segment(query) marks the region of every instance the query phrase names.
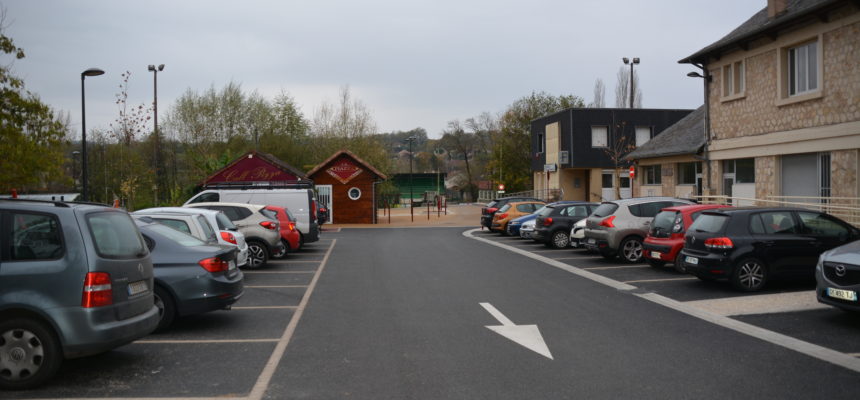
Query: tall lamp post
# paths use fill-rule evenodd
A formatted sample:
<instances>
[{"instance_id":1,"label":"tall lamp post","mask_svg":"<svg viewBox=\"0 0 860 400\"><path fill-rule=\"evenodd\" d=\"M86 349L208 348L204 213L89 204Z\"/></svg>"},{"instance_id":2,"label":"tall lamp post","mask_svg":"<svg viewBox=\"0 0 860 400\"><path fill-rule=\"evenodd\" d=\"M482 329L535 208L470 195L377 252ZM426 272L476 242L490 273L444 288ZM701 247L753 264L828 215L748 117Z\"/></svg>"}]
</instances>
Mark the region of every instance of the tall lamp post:
<instances>
[{"instance_id":1,"label":"tall lamp post","mask_svg":"<svg viewBox=\"0 0 860 400\"><path fill-rule=\"evenodd\" d=\"M634 81L633 68L634 64L639 64L641 60L637 57L632 58L632 63L627 57L623 57L622 60L625 65L630 64L630 85L629 104L629 108L634 108Z\"/></svg>"},{"instance_id":2,"label":"tall lamp post","mask_svg":"<svg viewBox=\"0 0 860 400\"><path fill-rule=\"evenodd\" d=\"M103 70L96 68L89 68L81 73L81 84L82 106L82 187L82 201L88 201L88 167L86 132L86 125L85 120L86 116L85 107L85 76L97 76L105 74Z\"/></svg>"},{"instance_id":3,"label":"tall lamp post","mask_svg":"<svg viewBox=\"0 0 860 400\"><path fill-rule=\"evenodd\" d=\"M705 167L705 187L701 189L703 192L707 192L707 195L711 195L711 189L710 164L708 146L710 139L709 101L710 93L710 82L712 81L712 77L704 65L692 64L702 69L702 73L694 72L690 72L686 75L693 78L702 78L704 86L704 132L705 138L703 149L703 163ZM699 193L699 195L705 195L706 193Z\"/></svg>"},{"instance_id":4,"label":"tall lamp post","mask_svg":"<svg viewBox=\"0 0 860 400\"><path fill-rule=\"evenodd\" d=\"M154 129L153 133L154 137L153 144L153 152L154 150L153 160L155 176L154 193L154 203L158 205L158 195L159 171L159 162L158 158L159 150L159 145L157 109L157 73L164 70L164 64L160 64L156 69L156 65L148 65L148 70L154 73L154 100L153 104L154 116Z\"/></svg>"},{"instance_id":5,"label":"tall lamp post","mask_svg":"<svg viewBox=\"0 0 860 400\"><path fill-rule=\"evenodd\" d=\"M412 222L414 222L414 209L413 205L414 201L413 186L413 158L412 145L416 138L415 136L411 136L406 139L409 143L410 165L410 213Z\"/></svg>"}]
</instances>

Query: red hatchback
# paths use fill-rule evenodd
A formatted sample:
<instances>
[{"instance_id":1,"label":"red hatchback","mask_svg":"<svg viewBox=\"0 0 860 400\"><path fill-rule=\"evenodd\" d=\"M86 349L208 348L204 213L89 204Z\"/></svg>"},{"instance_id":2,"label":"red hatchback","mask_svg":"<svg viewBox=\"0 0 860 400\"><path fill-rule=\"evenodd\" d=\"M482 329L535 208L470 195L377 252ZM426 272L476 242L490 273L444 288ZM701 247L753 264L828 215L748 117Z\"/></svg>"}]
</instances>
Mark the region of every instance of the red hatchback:
<instances>
[{"instance_id":1,"label":"red hatchback","mask_svg":"<svg viewBox=\"0 0 860 400\"><path fill-rule=\"evenodd\" d=\"M680 251L684 245L684 238L686 230L703 211L727 207L723 205L706 205L696 204L692 205L676 206L664 208L653 218L648 235L643 243L643 254L648 263L654 267L662 267L668 262L674 263L675 269L680 272L685 273L683 263L679 263Z\"/></svg>"},{"instance_id":2,"label":"red hatchback","mask_svg":"<svg viewBox=\"0 0 860 400\"><path fill-rule=\"evenodd\" d=\"M296 226L296 218L290 213L288 209L282 207L267 205L265 209L273 212L280 223L280 230L281 240L284 244L286 250L285 254L300 249L300 233Z\"/></svg>"}]
</instances>

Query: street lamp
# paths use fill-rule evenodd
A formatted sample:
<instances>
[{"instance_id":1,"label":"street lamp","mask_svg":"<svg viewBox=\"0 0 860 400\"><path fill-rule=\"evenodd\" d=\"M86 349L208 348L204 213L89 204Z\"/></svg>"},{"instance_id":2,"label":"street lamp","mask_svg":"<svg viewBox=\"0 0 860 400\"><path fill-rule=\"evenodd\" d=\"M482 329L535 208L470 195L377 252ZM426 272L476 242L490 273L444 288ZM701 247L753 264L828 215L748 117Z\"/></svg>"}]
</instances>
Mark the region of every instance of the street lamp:
<instances>
[{"instance_id":1,"label":"street lamp","mask_svg":"<svg viewBox=\"0 0 860 400\"><path fill-rule=\"evenodd\" d=\"M633 68L634 64L639 64L641 60L637 57L633 57L632 62L626 57L623 57L622 60L625 65L630 64L630 88L629 103L630 103L629 107L632 108L634 107L634 89Z\"/></svg>"},{"instance_id":2,"label":"street lamp","mask_svg":"<svg viewBox=\"0 0 860 400\"><path fill-rule=\"evenodd\" d=\"M78 183L79 178L77 168L78 162L81 152L76 150L72 152L72 163L73 185L73 191L77 191Z\"/></svg>"},{"instance_id":3,"label":"street lamp","mask_svg":"<svg viewBox=\"0 0 860 400\"><path fill-rule=\"evenodd\" d=\"M83 201L88 201L88 179L87 168L88 163L87 152L86 131L85 116L86 118L85 105L85 87L84 82L86 76L97 76L105 74L103 70L96 68L89 68L81 73L81 83L82 105L82 183L82 194L81 196Z\"/></svg>"},{"instance_id":4,"label":"street lamp","mask_svg":"<svg viewBox=\"0 0 860 400\"><path fill-rule=\"evenodd\" d=\"M410 165L410 214L413 223L414 221L414 210L413 203L414 205L413 182L413 158L412 145L416 138L415 136L410 136L405 140L409 142Z\"/></svg>"},{"instance_id":5,"label":"street lamp","mask_svg":"<svg viewBox=\"0 0 860 400\"><path fill-rule=\"evenodd\" d=\"M711 185L709 151L708 146L710 138L709 104L710 88L709 84L712 80L712 76L708 72L706 68L702 65L692 64L702 69L702 73L693 71L688 73L687 76L693 78L702 78L704 85L704 114L703 118L704 122L704 130L703 128L705 139L703 149L703 163L705 167L705 188L701 188L708 191L709 196L710 195ZM703 195L705 193L699 193L699 195Z\"/></svg>"},{"instance_id":6,"label":"street lamp","mask_svg":"<svg viewBox=\"0 0 860 400\"><path fill-rule=\"evenodd\" d=\"M155 176L154 193L154 203L158 205L158 190L159 172L158 155L159 151L158 134L157 101L157 73L164 70L164 64L160 64L156 69L156 65L148 65L148 70L154 73L154 100L153 104L154 116L154 129L153 133L154 137L153 144L153 149L154 153L153 158Z\"/></svg>"}]
</instances>

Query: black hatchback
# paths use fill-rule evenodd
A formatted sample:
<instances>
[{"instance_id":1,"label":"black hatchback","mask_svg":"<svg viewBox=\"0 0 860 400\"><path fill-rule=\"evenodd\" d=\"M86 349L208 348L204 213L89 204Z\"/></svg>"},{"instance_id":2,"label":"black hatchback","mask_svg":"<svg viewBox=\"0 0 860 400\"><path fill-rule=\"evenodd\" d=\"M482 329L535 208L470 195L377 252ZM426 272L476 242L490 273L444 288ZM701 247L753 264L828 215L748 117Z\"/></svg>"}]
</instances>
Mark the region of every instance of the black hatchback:
<instances>
[{"instance_id":1,"label":"black hatchback","mask_svg":"<svg viewBox=\"0 0 860 400\"><path fill-rule=\"evenodd\" d=\"M570 233L574 224L587 217L599 206L599 204L579 201L563 201L549 204L545 206L536 218L535 229L532 235L532 239L539 242L543 242L546 246L559 249L568 247L570 244Z\"/></svg>"},{"instance_id":2,"label":"black hatchback","mask_svg":"<svg viewBox=\"0 0 860 400\"><path fill-rule=\"evenodd\" d=\"M822 252L860 238L860 231L840 219L821 212L796 208L775 208L745 207L722 209L704 212L690 227L686 235L682 257L687 272L705 280L729 280L734 287L743 291L757 291L762 289L768 281L776 277L812 278L818 258Z\"/></svg>"}]
</instances>

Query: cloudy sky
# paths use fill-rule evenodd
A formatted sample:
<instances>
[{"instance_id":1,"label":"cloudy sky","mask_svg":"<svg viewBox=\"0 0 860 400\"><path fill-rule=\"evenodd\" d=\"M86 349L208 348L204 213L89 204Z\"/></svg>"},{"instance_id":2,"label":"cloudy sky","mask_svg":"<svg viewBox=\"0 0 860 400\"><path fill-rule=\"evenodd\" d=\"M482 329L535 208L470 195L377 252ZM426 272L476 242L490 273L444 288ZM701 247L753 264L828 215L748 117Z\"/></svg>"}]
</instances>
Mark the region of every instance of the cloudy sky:
<instances>
[{"instance_id":1,"label":"cloudy sky","mask_svg":"<svg viewBox=\"0 0 860 400\"><path fill-rule=\"evenodd\" d=\"M201 91L213 86L218 90L231 80L241 84L246 93L255 90L269 98L284 90L294 97L309 120L322 101L333 101L344 84L372 111L381 132L424 127L432 137L438 136L449 120L470 118L486 111L498 113L515 100L534 91L578 95L591 102L596 78L605 81L607 106L613 106L616 75L624 57L639 57L643 61L637 67L645 108L697 108L702 102L702 82L684 75L695 68L676 62L722 37L766 5L766 0L725 0L718 3L686 0L621 1L539 0L523 1L485 0L239 1L0 0L7 13L4 30L28 56L11 64L15 74L25 79L27 87L56 109L70 113L73 126L80 131L80 73L91 66L106 70L106 75L86 79L87 124L89 128L105 128L117 117L115 98L123 71L131 71L129 103L152 103L153 83L148 64L166 64L165 70L158 75L159 108L161 116L186 89Z\"/></svg>"}]
</instances>

